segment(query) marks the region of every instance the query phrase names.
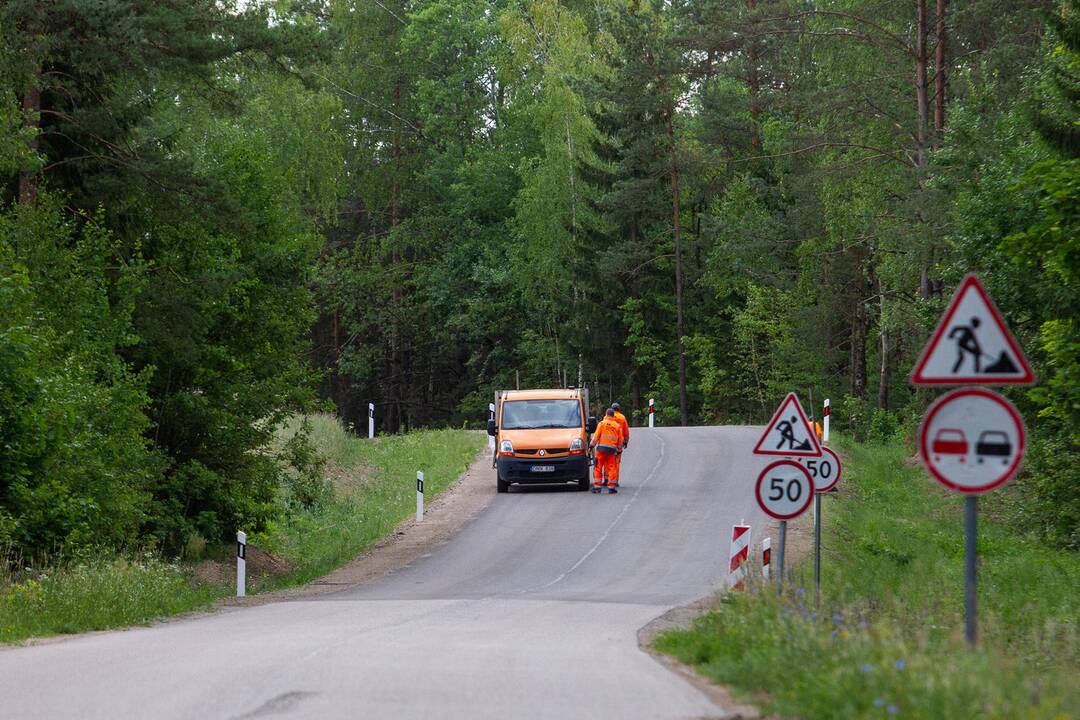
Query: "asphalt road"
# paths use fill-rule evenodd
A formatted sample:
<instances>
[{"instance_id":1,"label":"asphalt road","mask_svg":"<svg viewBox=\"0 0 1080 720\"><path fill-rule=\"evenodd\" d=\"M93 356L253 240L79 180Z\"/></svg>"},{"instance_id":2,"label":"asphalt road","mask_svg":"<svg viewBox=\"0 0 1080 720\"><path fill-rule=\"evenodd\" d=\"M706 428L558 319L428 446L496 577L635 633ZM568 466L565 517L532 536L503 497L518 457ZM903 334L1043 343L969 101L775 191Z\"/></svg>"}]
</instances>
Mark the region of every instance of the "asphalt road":
<instances>
[{"instance_id":1,"label":"asphalt road","mask_svg":"<svg viewBox=\"0 0 1080 720\"><path fill-rule=\"evenodd\" d=\"M746 427L635 429L623 465L623 489L618 495L521 488L500 496L452 540L419 561L373 585L312 599L228 610L204 617L120 632L98 633L44 645L0 651L0 718L225 718L704 718L724 715L705 695L637 648L637 630L669 609L696 599L723 585L731 525L745 518L758 536L765 522L752 496L757 464L748 453L760 431Z\"/></svg>"}]
</instances>

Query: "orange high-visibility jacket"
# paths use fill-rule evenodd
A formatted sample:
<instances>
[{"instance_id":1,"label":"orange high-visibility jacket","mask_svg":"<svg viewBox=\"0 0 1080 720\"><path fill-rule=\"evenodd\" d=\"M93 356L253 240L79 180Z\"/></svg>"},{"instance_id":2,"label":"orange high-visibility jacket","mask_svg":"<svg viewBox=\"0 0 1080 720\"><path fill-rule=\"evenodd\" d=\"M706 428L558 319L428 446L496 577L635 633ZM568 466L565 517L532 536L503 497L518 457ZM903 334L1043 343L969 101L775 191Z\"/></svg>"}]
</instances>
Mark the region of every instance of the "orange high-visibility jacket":
<instances>
[{"instance_id":1,"label":"orange high-visibility jacket","mask_svg":"<svg viewBox=\"0 0 1080 720\"><path fill-rule=\"evenodd\" d=\"M622 447L623 441L622 429L618 422L612 417L605 417L597 427L592 439L592 444L599 452L606 453L614 453Z\"/></svg>"},{"instance_id":2,"label":"orange high-visibility jacket","mask_svg":"<svg viewBox=\"0 0 1080 720\"><path fill-rule=\"evenodd\" d=\"M616 410L614 416L615 419L620 425L623 437L623 444L624 448L628 444L629 436L629 427L628 422L624 414L623 414L618 410Z\"/></svg>"}]
</instances>

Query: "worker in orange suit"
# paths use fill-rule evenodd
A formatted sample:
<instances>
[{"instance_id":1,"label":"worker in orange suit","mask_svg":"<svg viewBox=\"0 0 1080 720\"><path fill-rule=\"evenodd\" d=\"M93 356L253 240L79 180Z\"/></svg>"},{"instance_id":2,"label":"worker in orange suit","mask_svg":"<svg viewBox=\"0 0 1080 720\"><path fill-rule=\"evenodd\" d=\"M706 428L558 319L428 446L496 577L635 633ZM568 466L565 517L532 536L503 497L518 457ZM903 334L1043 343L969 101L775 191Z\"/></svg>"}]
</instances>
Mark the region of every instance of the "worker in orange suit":
<instances>
[{"instance_id":1,"label":"worker in orange suit","mask_svg":"<svg viewBox=\"0 0 1080 720\"><path fill-rule=\"evenodd\" d=\"M622 450L625 450L628 445L629 439L629 425L625 416L621 411L621 405L617 402L613 402L610 409L614 410L614 418L620 425L623 436ZM615 477L617 486L621 471L621 461L622 453L616 455L615 462L616 466Z\"/></svg>"},{"instance_id":2,"label":"worker in orange suit","mask_svg":"<svg viewBox=\"0 0 1080 720\"><path fill-rule=\"evenodd\" d=\"M618 467L616 458L622 452L623 438L621 426L614 417L614 410L609 408L606 412L604 418L597 427L589 446L594 450L594 478L592 492L599 493L602 487L607 486L610 493L616 493L618 482Z\"/></svg>"}]
</instances>

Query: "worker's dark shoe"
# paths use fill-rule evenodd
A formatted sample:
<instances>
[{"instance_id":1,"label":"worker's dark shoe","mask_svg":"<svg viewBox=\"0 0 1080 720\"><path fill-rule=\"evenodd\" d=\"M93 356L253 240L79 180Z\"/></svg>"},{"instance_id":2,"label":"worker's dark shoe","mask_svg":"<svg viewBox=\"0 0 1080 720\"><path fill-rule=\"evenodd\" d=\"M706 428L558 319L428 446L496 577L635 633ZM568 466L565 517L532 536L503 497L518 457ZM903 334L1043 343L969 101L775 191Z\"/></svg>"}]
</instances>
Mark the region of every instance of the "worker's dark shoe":
<instances>
[{"instance_id":1,"label":"worker's dark shoe","mask_svg":"<svg viewBox=\"0 0 1080 720\"><path fill-rule=\"evenodd\" d=\"M599 494L601 491L601 487L597 485L592 487L592 493Z\"/></svg>"},{"instance_id":2,"label":"worker's dark shoe","mask_svg":"<svg viewBox=\"0 0 1080 720\"><path fill-rule=\"evenodd\" d=\"M609 494L615 494L619 491L618 490L617 486L609 486L608 489Z\"/></svg>"}]
</instances>

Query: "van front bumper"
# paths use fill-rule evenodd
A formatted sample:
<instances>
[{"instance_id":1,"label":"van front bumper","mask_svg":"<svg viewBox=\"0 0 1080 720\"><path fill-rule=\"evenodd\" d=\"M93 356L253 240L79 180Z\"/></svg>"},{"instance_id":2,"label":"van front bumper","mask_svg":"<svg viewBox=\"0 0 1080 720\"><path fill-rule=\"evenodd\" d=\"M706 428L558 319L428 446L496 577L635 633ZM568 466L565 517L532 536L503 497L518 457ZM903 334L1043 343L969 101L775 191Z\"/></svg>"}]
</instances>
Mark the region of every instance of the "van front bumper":
<instances>
[{"instance_id":1,"label":"van front bumper","mask_svg":"<svg viewBox=\"0 0 1080 720\"><path fill-rule=\"evenodd\" d=\"M559 483L576 481L588 474L588 456L582 455L559 458L535 458L499 457L497 461L497 473L502 480L513 483ZM543 471L535 470L536 467L547 467L553 469Z\"/></svg>"}]
</instances>

